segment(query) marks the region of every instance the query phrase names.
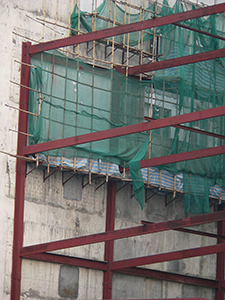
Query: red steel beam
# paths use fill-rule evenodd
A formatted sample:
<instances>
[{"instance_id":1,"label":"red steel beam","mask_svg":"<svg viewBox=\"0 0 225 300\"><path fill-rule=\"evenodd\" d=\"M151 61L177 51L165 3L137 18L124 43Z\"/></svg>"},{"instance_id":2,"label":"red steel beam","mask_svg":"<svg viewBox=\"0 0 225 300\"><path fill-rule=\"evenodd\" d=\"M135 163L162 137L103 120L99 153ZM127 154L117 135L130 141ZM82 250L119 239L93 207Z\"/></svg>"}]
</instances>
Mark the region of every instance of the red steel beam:
<instances>
[{"instance_id":1,"label":"red steel beam","mask_svg":"<svg viewBox=\"0 0 225 300\"><path fill-rule=\"evenodd\" d=\"M144 30L150 28L166 25L173 23L201 17L218 13L221 13L225 11L225 3L215 5L206 7L188 11L166 16L147 20L129 24L122 25L117 27L106 29L99 31L78 35L47 42L33 45L30 48L30 54L32 55L37 53L54 49L62 47L66 47L71 45L84 43L89 41L98 40L131 32Z\"/></svg>"},{"instance_id":2,"label":"red steel beam","mask_svg":"<svg viewBox=\"0 0 225 300\"><path fill-rule=\"evenodd\" d=\"M218 107L209 109L171 117L161 119L153 120L150 122L144 122L136 124L105 130L72 137L51 141L39 144L31 145L25 147L25 155L28 155L37 153L66 147L73 146L96 141L112 138L120 136L127 135L149 130L153 130L170 126L173 126L185 123L221 116L225 115L225 106Z\"/></svg>"},{"instance_id":3,"label":"red steel beam","mask_svg":"<svg viewBox=\"0 0 225 300\"><path fill-rule=\"evenodd\" d=\"M182 219L174 220L140 226L123 229L107 232L95 234L63 240L46 243L23 247L20 254L23 256L26 255L51 251L68 248L96 243L125 238L141 235L152 233L160 232L185 227L198 225L213 222L219 221L225 219L225 211L218 212L207 214L190 217Z\"/></svg>"},{"instance_id":4,"label":"red steel beam","mask_svg":"<svg viewBox=\"0 0 225 300\"><path fill-rule=\"evenodd\" d=\"M20 256L20 249L23 244L23 230L24 208L25 183L26 171L26 160L16 159L16 177L15 192L14 215L14 223L13 246L12 262L11 285L11 300L20 300L21 275L21 270L22 260ZM23 111L28 111L28 106L29 90L21 86L20 89L19 115L18 126L18 132L27 132L27 124L28 114ZM21 80L20 78L21 85L29 86L30 72L30 57L28 52L30 43L22 43L22 56L21 60L23 64L21 66ZM17 146L17 155L24 156L24 149L26 145L27 141L27 136L18 133Z\"/></svg>"},{"instance_id":5,"label":"red steel beam","mask_svg":"<svg viewBox=\"0 0 225 300\"><path fill-rule=\"evenodd\" d=\"M172 126L172 127L184 130L190 131L196 133L205 135L221 139L225 139L225 135L218 134L211 132L199 129L194 128L192 127L180 125L176 125ZM144 116L144 120L148 121L155 120L156 120L155 118L151 118L151 117Z\"/></svg>"},{"instance_id":6,"label":"red steel beam","mask_svg":"<svg viewBox=\"0 0 225 300\"><path fill-rule=\"evenodd\" d=\"M188 275L178 274L167 272L156 270L149 269L145 268L131 267L133 268L127 268L114 271L116 272L131 275L138 276L163 280L174 282L187 284L200 286L217 289L218 287L218 282L219 281L210 279L191 276Z\"/></svg>"},{"instance_id":7,"label":"red steel beam","mask_svg":"<svg viewBox=\"0 0 225 300\"><path fill-rule=\"evenodd\" d=\"M163 69L175 67L199 62L209 60L220 58L225 56L225 48L222 49L214 50L196 54L179 57L171 59L164 60L136 66L130 67L128 69L128 74L129 76L146 72L150 72ZM126 69L118 66L117 66L114 68L121 73L125 75Z\"/></svg>"},{"instance_id":8,"label":"red steel beam","mask_svg":"<svg viewBox=\"0 0 225 300\"><path fill-rule=\"evenodd\" d=\"M212 288L218 288L218 281L210 279L202 278L191 276L155 270L148 269L144 268L139 268L133 267L135 268L128 268L116 271L117 272L132 275L163 280L182 283ZM95 269L105 271L107 270L107 261L96 261L88 259L74 257L61 255L50 253L40 253L38 254L29 255L25 256L21 256L22 258L27 259L49 262L54 263L71 265L81 267Z\"/></svg>"},{"instance_id":9,"label":"red steel beam","mask_svg":"<svg viewBox=\"0 0 225 300\"><path fill-rule=\"evenodd\" d=\"M174 154L169 155L165 156L141 160L140 163L141 168L144 168L157 166L179 162L191 160L208 157L212 156L225 154L225 145L222 146L214 147L198 150Z\"/></svg>"},{"instance_id":10,"label":"red steel beam","mask_svg":"<svg viewBox=\"0 0 225 300\"><path fill-rule=\"evenodd\" d=\"M105 242L105 249L104 260L107 261L107 269L105 273L104 271L103 286L103 299L111 299L112 297L112 276L111 265L113 261L114 242L115 241L111 240ZM114 231L115 227L115 215L116 193L116 188L117 186L116 181L109 181L107 185L107 198L106 219L106 232Z\"/></svg>"},{"instance_id":11,"label":"red steel beam","mask_svg":"<svg viewBox=\"0 0 225 300\"><path fill-rule=\"evenodd\" d=\"M152 255L136 258L118 261L114 261L111 268L114 271L120 269L121 269L145 265L170 261L189 258L200 256L208 255L225 252L225 243L215 245L196 248L165 253Z\"/></svg>"},{"instance_id":12,"label":"red steel beam","mask_svg":"<svg viewBox=\"0 0 225 300\"><path fill-rule=\"evenodd\" d=\"M54 263L71 265L81 267L95 269L105 271L107 270L107 262L98 261L87 259L61 255L50 253L40 253L36 254L23 256L20 256L25 259L29 259L33 260L49 262Z\"/></svg>"},{"instance_id":13,"label":"red steel beam","mask_svg":"<svg viewBox=\"0 0 225 300\"><path fill-rule=\"evenodd\" d=\"M172 23L175 25L179 27L181 27L187 29L191 31L197 32L197 33L205 35L218 39L225 41L225 38L211 33L207 32L191 27L187 26L183 24L177 23Z\"/></svg>"},{"instance_id":14,"label":"red steel beam","mask_svg":"<svg viewBox=\"0 0 225 300\"><path fill-rule=\"evenodd\" d=\"M215 299L216 300L224 299L224 289L223 285L225 272L224 268L225 262L225 254L223 253L218 253L217 256L217 264L216 277L219 282L219 288L216 290ZM217 229L218 235L225 235L225 220L223 220L218 222L218 227ZM224 244L224 240L223 239L219 237L217 241L218 245ZM225 206L223 203L222 208L222 210L225 210Z\"/></svg>"},{"instance_id":15,"label":"red steel beam","mask_svg":"<svg viewBox=\"0 0 225 300\"><path fill-rule=\"evenodd\" d=\"M178 231L190 234L201 235L201 236L205 236L213 238L221 238L222 240L225 239L225 235L214 234L212 233L200 231L194 230L193 229L179 228L180 229L175 229L175 231ZM153 224L154 222L145 221L141 221L142 224L146 224L145 225L150 223Z\"/></svg>"}]
</instances>

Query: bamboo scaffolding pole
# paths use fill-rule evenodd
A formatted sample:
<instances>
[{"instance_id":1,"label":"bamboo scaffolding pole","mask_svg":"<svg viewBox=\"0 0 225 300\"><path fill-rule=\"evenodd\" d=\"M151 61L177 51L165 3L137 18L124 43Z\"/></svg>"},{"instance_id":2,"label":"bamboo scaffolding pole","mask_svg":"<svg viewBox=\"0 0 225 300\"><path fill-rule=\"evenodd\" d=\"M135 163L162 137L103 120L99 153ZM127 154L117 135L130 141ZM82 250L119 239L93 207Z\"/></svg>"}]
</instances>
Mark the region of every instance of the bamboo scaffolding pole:
<instances>
[{"instance_id":1,"label":"bamboo scaffolding pole","mask_svg":"<svg viewBox=\"0 0 225 300\"><path fill-rule=\"evenodd\" d=\"M143 42L144 34L142 29L141 34L141 40L140 55L140 63L142 66L143 60ZM143 9L145 5L144 0L143 1L141 9L142 17L141 19L144 20L144 11ZM144 75L140 74L139 77L140 75L140 80L142 80L142 76Z\"/></svg>"},{"instance_id":2,"label":"bamboo scaffolding pole","mask_svg":"<svg viewBox=\"0 0 225 300\"><path fill-rule=\"evenodd\" d=\"M21 34L17 33L14 31L12 31L12 34L14 34L20 37L24 38L28 40L36 43L40 43L40 41L33 39Z\"/></svg>"},{"instance_id":3,"label":"bamboo scaffolding pole","mask_svg":"<svg viewBox=\"0 0 225 300\"><path fill-rule=\"evenodd\" d=\"M110 28L111 16L112 2L113 1L110 1L109 6L109 13L108 24L108 28ZM107 45L109 45L109 39L107 39Z\"/></svg>"},{"instance_id":4,"label":"bamboo scaffolding pole","mask_svg":"<svg viewBox=\"0 0 225 300\"><path fill-rule=\"evenodd\" d=\"M151 92L151 98L150 107L149 116L152 117L153 113L153 100L155 100L154 95L154 87L152 82L151 84L151 89L150 94ZM149 136L149 140L148 155L149 160L151 157L152 139L152 131L150 131ZM154 62L155 44L155 36L156 28L154 28L153 36L152 49L152 62ZM150 183L150 175L151 169L149 166L148 171L148 178L147 182ZM154 16L157 17L157 0L156 0L155 5L155 9Z\"/></svg>"},{"instance_id":5,"label":"bamboo scaffolding pole","mask_svg":"<svg viewBox=\"0 0 225 300\"><path fill-rule=\"evenodd\" d=\"M163 102L162 111L162 115L159 117L164 118L164 114L165 98L165 80L163 80L163 93L162 104ZM163 141L163 133L165 129L163 128L160 129L160 133L161 137L160 135L161 143L160 152L160 156L162 156L162 152L164 151L162 151L163 145L162 147Z\"/></svg>"},{"instance_id":6,"label":"bamboo scaffolding pole","mask_svg":"<svg viewBox=\"0 0 225 300\"><path fill-rule=\"evenodd\" d=\"M24 88L26 88L35 92L40 93L40 91L34 89L19 83L15 82L11 80L10 79L10 83L12 83L16 85L20 86Z\"/></svg>"},{"instance_id":7,"label":"bamboo scaffolding pole","mask_svg":"<svg viewBox=\"0 0 225 300\"><path fill-rule=\"evenodd\" d=\"M40 24L45 26L47 28L55 32L55 35L57 33L61 35L64 35L64 33L57 31L57 30L50 27L45 24L44 24L36 18L34 18L28 15L25 16L30 19L31 19L31 20L36 22Z\"/></svg>"},{"instance_id":8,"label":"bamboo scaffolding pole","mask_svg":"<svg viewBox=\"0 0 225 300\"><path fill-rule=\"evenodd\" d=\"M57 0L56 5L56 10L55 19L55 23L57 23L58 17L58 6L59 0ZM56 32L54 32L54 41L56 38ZM56 26L55 24L55 28L56 30Z\"/></svg>"},{"instance_id":9,"label":"bamboo scaffolding pole","mask_svg":"<svg viewBox=\"0 0 225 300\"><path fill-rule=\"evenodd\" d=\"M28 66L32 68L36 69L37 67L23 62L16 60L14 60L14 62L24 65Z\"/></svg>"},{"instance_id":10,"label":"bamboo scaffolding pole","mask_svg":"<svg viewBox=\"0 0 225 300\"><path fill-rule=\"evenodd\" d=\"M173 196L173 200L176 196L176 178L177 178L175 174L174 176L174 187Z\"/></svg>"},{"instance_id":11,"label":"bamboo scaffolding pole","mask_svg":"<svg viewBox=\"0 0 225 300\"><path fill-rule=\"evenodd\" d=\"M130 33L128 33L127 38L127 44L126 59L126 76L128 76L129 60L129 51L130 47L129 49L130 37ZM132 6L129 6L128 20L128 24L130 24L131 7ZM129 1L129 5L131 2L131 0Z\"/></svg>"},{"instance_id":12,"label":"bamboo scaffolding pole","mask_svg":"<svg viewBox=\"0 0 225 300\"><path fill-rule=\"evenodd\" d=\"M137 10L140 11L141 8L142 7L134 4L129 3L131 4L128 4L129 7ZM126 2L118 0L112 0L119 4L126 5ZM144 10L148 12L154 12L152 11L147 8Z\"/></svg>"},{"instance_id":13,"label":"bamboo scaffolding pole","mask_svg":"<svg viewBox=\"0 0 225 300\"><path fill-rule=\"evenodd\" d=\"M82 34L84 34L87 32L80 30L74 29L69 26L64 26L60 24L53 22L45 20L46 21L44 22L49 23L53 25L56 25L63 28ZM132 51L136 52L136 55L140 55L139 52L141 51L135 48L136 47L129 46L129 47ZM146 55L146 57L152 56L152 53L148 52L149 51L142 50L142 53ZM108 46L111 41L112 44L112 40L108 39L101 39L100 42L106 42ZM97 18L99 18L103 19L107 21L109 19L101 16L98 16L97 14ZM153 35L154 34L147 31L143 30L143 32L149 34L149 35ZM108 25L108 29L110 26L110 22L113 23L114 21L110 19L110 21ZM114 44L116 45L120 45L122 44L120 44L115 41L114 40ZM44 21L43 19L35 18L42 21ZM123 25L123 23L118 23L119 25ZM126 47L126 45L122 45L123 47L127 48ZM155 34L155 36L160 36L156 34Z\"/></svg>"},{"instance_id":14,"label":"bamboo scaffolding pole","mask_svg":"<svg viewBox=\"0 0 225 300\"><path fill-rule=\"evenodd\" d=\"M111 64L111 68L113 68L114 64L114 54L115 42L115 38L113 35L112 42L112 49ZM115 27L116 17L116 2L114 2L114 18L113 27Z\"/></svg>"},{"instance_id":15,"label":"bamboo scaffolding pole","mask_svg":"<svg viewBox=\"0 0 225 300\"><path fill-rule=\"evenodd\" d=\"M25 113L30 114L35 116L39 116L39 114L37 114L24 110L10 105L6 104L5 105L5 106L16 110L21 111Z\"/></svg>"},{"instance_id":16,"label":"bamboo scaffolding pole","mask_svg":"<svg viewBox=\"0 0 225 300\"><path fill-rule=\"evenodd\" d=\"M107 161L106 175L106 182L108 182L109 176L109 162Z\"/></svg>"},{"instance_id":17,"label":"bamboo scaffolding pole","mask_svg":"<svg viewBox=\"0 0 225 300\"><path fill-rule=\"evenodd\" d=\"M125 11L124 16L124 24L126 24L127 10L127 0L125 0L125 9L124 13ZM124 33L123 38L123 47L125 44L125 40L126 36Z\"/></svg>"},{"instance_id":18,"label":"bamboo scaffolding pole","mask_svg":"<svg viewBox=\"0 0 225 300\"><path fill-rule=\"evenodd\" d=\"M36 167L40 166L39 165L39 152L36 157Z\"/></svg>"},{"instance_id":19,"label":"bamboo scaffolding pole","mask_svg":"<svg viewBox=\"0 0 225 300\"><path fill-rule=\"evenodd\" d=\"M140 0L141 5L140 6L140 11L139 15L140 13L139 20L140 22L142 19L142 4L143 0ZM139 30L138 35L138 43L137 48L140 49L140 41L141 37L141 33Z\"/></svg>"},{"instance_id":20,"label":"bamboo scaffolding pole","mask_svg":"<svg viewBox=\"0 0 225 300\"><path fill-rule=\"evenodd\" d=\"M45 22L46 12L46 0L44 0L44 16L43 14L44 22ZM44 23L43 22L42 31L42 42L44 42L44 37L45 23Z\"/></svg>"},{"instance_id":21,"label":"bamboo scaffolding pole","mask_svg":"<svg viewBox=\"0 0 225 300\"><path fill-rule=\"evenodd\" d=\"M93 59L92 64L94 68L95 62L95 56L96 46L96 42L94 39L93 44L93 52L92 50ZM96 24L97 20L96 18L96 14L94 15L94 19L93 30L91 31L96 31ZM97 0L95 0L95 9L97 12ZM93 1L94 3L94 0Z\"/></svg>"},{"instance_id":22,"label":"bamboo scaffolding pole","mask_svg":"<svg viewBox=\"0 0 225 300\"><path fill-rule=\"evenodd\" d=\"M50 172L50 167L49 158L51 157L47 156L47 173L49 176Z\"/></svg>"},{"instance_id":23,"label":"bamboo scaffolding pole","mask_svg":"<svg viewBox=\"0 0 225 300\"><path fill-rule=\"evenodd\" d=\"M19 155L9 153L5 151L0 150L0 153L10 156L10 157L22 159L30 162L36 162L36 159L34 158L27 157Z\"/></svg>"},{"instance_id":24,"label":"bamboo scaffolding pole","mask_svg":"<svg viewBox=\"0 0 225 300\"><path fill-rule=\"evenodd\" d=\"M73 160L74 167L73 168L75 172L76 170L76 162L77 158L75 156Z\"/></svg>"},{"instance_id":25,"label":"bamboo scaffolding pole","mask_svg":"<svg viewBox=\"0 0 225 300\"><path fill-rule=\"evenodd\" d=\"M78 0L78 34L79 36L80 28L80 15L81 17L80 10L80 0ZM80 55L80 43L77 47L76 51L77 50L78 59L80 57L79 53Z\"/></svg>"},{"instance_id":26,"label":"bamboo scaffolding pole","mask_svg":"<svg viewBox=\"0 0 225 300\"><path fill-rule=\"evenodd\" d=\"M91 172L92 174L91 169L91 159L89 159L89 183L91 186L92 183L92 181Z\"/></svg>"},{"instance_id":27,"label":"bamboo scaffolding pole","mask_svg":"<svg viewBox=\"0 0 225 300\"><path fill-rule=\"evenodd\" d=\"M161 184L162 178L162 169L160 169L159 176L159 190L163 189L162 188Z\"/></svg>"},{"instance_id":28,"label":"bamboo scaffolding pole","mask_svg":"<svg viewBox=\"0 0 225 300\"><path fill-rule=\"evenodd\" d=\"M29 136L33 137L34 135L23 132L12 129L9 129L9 131L21 134L28 136Z\"/></svg>"}]
</instances>

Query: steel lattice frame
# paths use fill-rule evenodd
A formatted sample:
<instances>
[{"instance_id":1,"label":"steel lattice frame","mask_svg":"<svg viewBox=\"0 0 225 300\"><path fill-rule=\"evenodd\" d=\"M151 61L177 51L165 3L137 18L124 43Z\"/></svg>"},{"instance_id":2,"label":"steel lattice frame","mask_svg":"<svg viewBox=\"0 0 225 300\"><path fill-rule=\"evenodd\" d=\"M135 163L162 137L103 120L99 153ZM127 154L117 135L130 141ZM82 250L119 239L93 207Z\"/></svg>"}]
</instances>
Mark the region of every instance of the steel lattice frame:
<instances>
[{"instance_id":1,"label":"steel lattice frame","mask_svg":"<svg viewBox=\"0 0 225 300\"><path fill-rule=\"evenodd\" d=\"M115 215L116 181L108 182L107 193L106 231L102 233L26 247L23 247L23 229L26 162L18 158L16 164L16 184L15 195L13 251L11 285L11 300L20 300L20 294L22 258L72 265L101 270L104 272L103 291L103 299L112 299L112 272L117 272L139 276L209 287L216 289L216 300L223 299L225 286L224 274L225 230L225 210L219 212L177 220L151 224L144 224L140 226L119 230L114 230ZM120 261L113 261L113 252L114 240L135 236L170 230L186 230L182 227L204 224L210 222L218 222L218 234L213 236L218 240L216 245L155 255ZM71 37L61 39L35 45L28 43L22 43L22 66L21 73L20 106L18 131L27 133L27 114L23 111L28 111L28 89L22 86L29 86L30 63L31 55L40 52L67 46L105 38L126 33L183 21L225 11L225 3L216 5L140 22ZM108 130L31 146L27 146L25 135L18 134L17 155L22 156L45 151L123 135L170 126L179 126L184 123L225 115L225 106L219 108L209 109L204 111L191 113L185 115L156 120L115 129ZM217 253L217 280L181 275L137 267L141 265ZM90 244L99 242L105 242L105 251L104 262L47 253L49 251ZM222 154L225 154L225 146L211 148L141 161L141 168L147 167ZM128 74L133 74L165 68L183 65L184 59L177 58L145 65L141 65L129 68ZM225 56L225 48L200 54L191 55L186 58L186 64ZM190 234L208 235L208 233L198 231L188 230Z\"/></svg>"}]
</instances>

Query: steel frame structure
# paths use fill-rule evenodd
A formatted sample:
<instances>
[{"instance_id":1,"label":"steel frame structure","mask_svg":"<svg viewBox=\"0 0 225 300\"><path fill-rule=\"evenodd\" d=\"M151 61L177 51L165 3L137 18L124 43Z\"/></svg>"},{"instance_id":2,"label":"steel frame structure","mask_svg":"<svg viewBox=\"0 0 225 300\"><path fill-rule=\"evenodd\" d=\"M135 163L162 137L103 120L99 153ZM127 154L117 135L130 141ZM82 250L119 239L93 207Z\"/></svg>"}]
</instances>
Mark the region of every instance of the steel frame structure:
<instances>
[{"instance_id":1,"label":"steel frame structure","mask_svg":"<svg viewBox=\"0 0 225 300\"><path fill-rule=\"evenodd\" d=\"M115 217L116 181L109 181L107 185L107 198L106 227L105 232L92 235L51 242L27 247L23 247L23 233L24 203L26 168L26 161L17 157L16 168L15 207L14 212L14 231L11 284L11 300L20 300L21 272L22 259L30 259L72 265L101 270L104 272L103 289L103 299L112 299L112 273L116 272L133 275L214 288L216 292L216 300L223 300L225 285L224 275L225 251L225 206L222 207L222 211L178 220L155 223L145 223L140 226L119 230L114 229ZM20 105L18 131L27 133L27 124L28 96L29 76L30 72L29 68L31 56L36 53L48 50L105 38L117 35L178 22L225 11L225 3L145 21L121 26L114 28L61 39L35 45L28 43L22 43L22 65L21 72ZM119 261L113 261L114 240L135 236L171 230L187 231L189 234L210 235L204 232L185 229L184 227L209 223L218 222L218 235L212 235L218 241L215 245L148 256ZM210 109L203 111L190 113L185 115L166 118L161 120L154 120L117 129L108 130L31 146L26 146L26 135L18 134L17 153L18 157L40 152L118 136L170 126L180 126L184 123L225 115L225 106L218 108ZM142 265L210 254L217 254L217 276L215 280L185 275L181 275L137 267ZM222 154L225 154L225 145L198 151L194 151L141 161L141 168L146 167ZM50 251L91 244L105 241L105 250L104 261L95 261L88 259L72 257L49 253ZM136 66L129 69L129 74L135 74L145 71L153 71L159 68L166 68L185 64L184 59L179 59L157 62L143 66ZM225 56L225 50L221 49L204 53L200 56L194 55L186 58L189 63ZM212 134L205 131L204 134Z\"/></svg>"}]
</instances>

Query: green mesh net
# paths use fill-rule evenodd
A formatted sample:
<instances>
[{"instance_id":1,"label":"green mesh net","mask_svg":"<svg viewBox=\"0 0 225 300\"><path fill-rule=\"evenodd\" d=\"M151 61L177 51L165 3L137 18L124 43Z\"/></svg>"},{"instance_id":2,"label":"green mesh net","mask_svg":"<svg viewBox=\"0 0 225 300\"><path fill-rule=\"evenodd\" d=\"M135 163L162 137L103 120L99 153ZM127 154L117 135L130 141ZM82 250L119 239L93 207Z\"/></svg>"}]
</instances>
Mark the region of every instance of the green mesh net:
<instances>
[{"instance_id":1,"label":"green mesh net","mask_svg":"<svg viewBox=\"0 0 225 300\"><path fill-rule=\"evenodd\" d=\"M149 100L150 86L150 82L137 80L124 76L113 69L109 70L105 70L89 66L79 59L73 60L55 51L51 53L43 53L32 56L31 64L37 67L32 69L30 84L31 88L40 92L30 91L29 100L29 110L34 113L38 114L39 108L39 100L40 96L43 98L39 117L29 115L29 133L33 135L29 139L29 144L35 144L100 131L143 122L144 108L144 103ZM141 149L142 157L146 153L148 147L144 147L145 151L143 155L143 145L150 134L144 133L133 134L71 147L44 152L45 155L69 157L79 157L95 159L100 159L126 167L128 164ZM139 202L144 204L144 197ZM140 180L137 173L136 181ZM142 178L141 183L144 187Z\"/></svg>"},{"instance_id":2,"label":"green mesh net","mask_svg":"<svg viewBox=\"0 0 225 300\"><path fill-rule=\"evenodd\" d=\"M157 71L154 76L155 100L153 107L153 118L160 118L202 110L224 105L225 85L224 59L218 59ZM210 186L217 184L221 184L224 177L224 155L190 161L163 166L160 167L172 173L176 174L182 171L184 176L184 202L185 212L200 213L209 212L209 203L208 198ZM160 55L160 60L168 59L217 49L224 48L225 42L221 40L214 38L173 25L168 25L157 29L161 36ZM212 147L223 145L223 140L175 128L165 128L153 131L152 146L152 156L166 155ZM200 18L183 22L182 25L188 26L193 28L220 36L225 38L224 27L225 21L223 14L210 16L206 18ZM224 117L219 117L210 119L193 122L185 125L190 126L194 128L224 135ZM182 3L178 0L172 9L165 6L162 9L160 15L163 16L184 11ZM169 5L165 0L164 4Z\"/></svg>"},{"instance_id":3,"label":"green mesh net","mask_svg":"<svg viewBox=\"0 0 225 300\"><path fill-rule=\"evenodd\" d=\"M29 116L29 133L35 135L29 138L29 143L34 144L122 126L142 122L144 114L144 108L149 101L150 87L150 81L141 81L126 77L113 70L104 70L88 66L79 59L74 60L55 52L38 54L32 57L32 64L38 68L31 70L31 87L40 91L43 98L40 117ZM184 66L171 68L155 72L152 82L154 83L154 99L152 109L152 117L157 118L163 118L216 107L224 105L225 85L224 59L218 59ZM141 133L56 150L45 153L47 155L73 157L99 158L125 167L129 164L133 181L135 197L143 208L144 200L144 188L139 161L144 158L147 150L149 133ZM223 186L224 178L224 155L167 165L160 167L174 174L183 173L184 187L184 204L185 212L200 213L209 212L209 204L208 197L210 187L216 184ZM218 49L225 47L224 41L173 25L158 27L156 32L159 36L160 60L178 57ZM155 157L223 145L223 140L175 128L169 127L152 131L151 143L151 156ZM224 14L182 22L181 24L224 37ZM224 116L190 123L184 125L224 135ZM96 11L105 18L114 18L113 13L116 12L116 20L121 23L128 22L128 17L122 9L114 5L112 1L105 0ZM184 11L182 3L178 0L172 9L168 4L165 0L159 17ZM81 22L88 32L92 30L92 17L81 11L80 16ZM30 111L38 113L38 99L40 94L30 91ZM96 31L113 26L110 22L97 18ZM71 17L72 28L76 29L79 15L77 5ZM129 42L131 46L140 43L140 34L132 33ZM139 15L131 15L129 23L139 21ZM144 19L152 18L153 6L146 13ZM150 29L144 36L146 40L152 38ZM118 36L117 41L122 44L124 36Z\"/></svg>"},{"instance_id":4,"label":"green mesh net","mask_svg":"<svg viewBox=\"0 0 225 300\"><path fill-rule=\"evenodd\" d=\"M144 20L150 19L154 16L155 8L155 4L153 4L147 8L145 10L135 14L129 13L129 7L126 12L121 8L121 7L111 0L105 0L97 9L95 12L98 16L95 21L94 21L95 17L88 13L83 11L79 11L78 6L76 5L71 16L71 28L78 31L78 21L80 15L80 22L83 27L90 33L94 27L96 31L104 29L113 27L116 25L127 24L137 22ZM143 32L143 38L140 33L136 32L131 33L128 35L120 35L115 37L115 42L122 44L128 44L131 46L137 45L139 43L152 39L153 29L148 29ZM72 30L70 34L76 34L77 32ZM115 20L115 25L113 24ZM93 26L94 23L96 24Z\"/></svg>"}]
</instances>

